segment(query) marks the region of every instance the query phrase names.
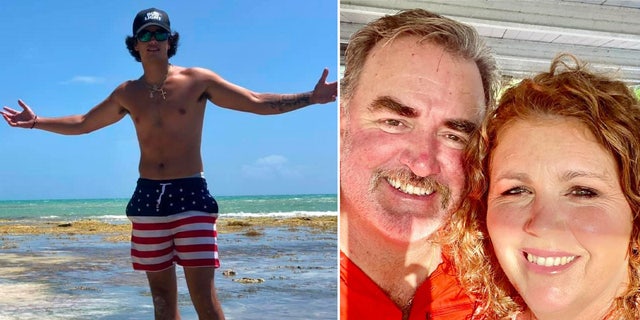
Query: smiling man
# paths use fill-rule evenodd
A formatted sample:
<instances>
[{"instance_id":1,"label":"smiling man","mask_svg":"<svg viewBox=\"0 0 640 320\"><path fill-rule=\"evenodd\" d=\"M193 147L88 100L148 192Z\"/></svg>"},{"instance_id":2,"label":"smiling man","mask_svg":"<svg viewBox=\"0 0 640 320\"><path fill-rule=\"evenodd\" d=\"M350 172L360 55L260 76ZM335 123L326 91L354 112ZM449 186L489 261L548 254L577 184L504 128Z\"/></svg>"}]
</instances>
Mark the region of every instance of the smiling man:
<instances>
[{"instance_id":1,"label":"smiling man","mask_svg":"<svg viewBox=\"0 0 640 320\"><path fill-rule=\"evenodd\" d=\"M122 83L103 101L83 115L52 118L39 117L21 100L22 113L6 106L2 114L8 124L15 127L38 129L69 135L88 133L112 124L129 115L135 127L140 149L139 174L138 184L126 210L133 224L131 252L134 270L146 271L153 300L156 319L179 319L175 263L182 265L191 298L200 319L224 319L214 286L214 269L219 267L215 226L218 209L216 202L209 192L203 174L203 164L200 151L206 101L224 108L259 114L278 114L295 110L312 104L334 102L337 94L337 83L325 83L329 71L325 69L313 91L296 94L279 94L257 93L228 82L212 71L202 68L182 67L170 64L169 60L177 51L179 34L172 31L167 13L154 7L139 12L134 19L132 33L126 40L128 50L136 60L142 63L143 73L140 78Z\"/></svg>"},{"instance_id":2,"label":"smiling man","mask_svg":"<svg viewBox=\"0 0 640 320\"><path fill-rule=\"evenodd\" d=\"M447 253L434 241L438 231L458 204L464 183L461 156L469 136L484 113L486 106L491 104L497 78L495 61L473 28L423 10L417 9L379 18L355 33L350 40L346 53L346 69L341 85L340 221L341 275L341 319L462 319L472 313L473 304L457 282L454 267L448 262Z\"/></svg>"}]
</instances>

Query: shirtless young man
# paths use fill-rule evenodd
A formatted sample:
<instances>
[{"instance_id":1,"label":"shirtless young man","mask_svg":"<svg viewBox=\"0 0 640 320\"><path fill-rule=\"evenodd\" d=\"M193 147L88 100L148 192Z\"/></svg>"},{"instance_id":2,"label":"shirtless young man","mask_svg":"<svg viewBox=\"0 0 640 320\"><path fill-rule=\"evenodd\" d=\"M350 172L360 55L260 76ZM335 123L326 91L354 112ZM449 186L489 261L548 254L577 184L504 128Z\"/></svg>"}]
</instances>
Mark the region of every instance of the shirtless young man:
<instances>
[{"instance_id":1,"label":"shirtless young man","mask_svg":"<svg viewBox=\"0 0 640 320\"><path fill-rule=\"evenodd\" d=\"M180 34L171 31L169 18L166 12L153 8L139 11L133 22L133 36L126 38L127 47L136 60L142 62L143 74L139 79L123 82L103 101L83 115L49 118L36 115L29 106L19 99L21 112L5 106L1 113L10 126L37 129L68 135L85 134L110 125L129 115L134 123L139 143L141 156L139 164L140 179L127 208L127 214L133 223L131 250L134 270L146 271L152 295L156 319L179 319L175 263L182 265L191 298L200 319L224 319L214 286L214 269L219 266L217 251L215 225L218 208L202 176L201 139L206 100L220 107L259 114L277 114L292 111L309 105L336 101L337 83L326 83L328 72L326 68L313 91L296 94L277 94L257 93L228 82L208 69L182 67L170 64L169 60L176 52Z\"/></svg>"}]
</instances>

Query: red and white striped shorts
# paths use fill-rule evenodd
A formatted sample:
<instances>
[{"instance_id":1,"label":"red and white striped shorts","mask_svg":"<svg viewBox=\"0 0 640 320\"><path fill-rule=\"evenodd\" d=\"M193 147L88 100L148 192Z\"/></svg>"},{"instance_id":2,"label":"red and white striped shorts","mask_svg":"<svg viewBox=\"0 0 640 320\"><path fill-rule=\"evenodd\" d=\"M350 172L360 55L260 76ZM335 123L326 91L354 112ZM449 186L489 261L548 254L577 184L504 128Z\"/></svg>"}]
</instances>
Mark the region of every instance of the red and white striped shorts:
<instances>
[{"instance_id":1,"label":"red and white striped shorts","mask_svg":"<svg viewBox=\"0 0 640 320\"><path fill-rule=\"evenodd\" d=\"M154 216L128 216L132 222L131 253L134 270L147 271L161 271L170 267L176 263L185 267L211 267L220 268L218 254L216 223L217 215L198 211L187 211L162 217Z\"/></svg>"}]
</instances>

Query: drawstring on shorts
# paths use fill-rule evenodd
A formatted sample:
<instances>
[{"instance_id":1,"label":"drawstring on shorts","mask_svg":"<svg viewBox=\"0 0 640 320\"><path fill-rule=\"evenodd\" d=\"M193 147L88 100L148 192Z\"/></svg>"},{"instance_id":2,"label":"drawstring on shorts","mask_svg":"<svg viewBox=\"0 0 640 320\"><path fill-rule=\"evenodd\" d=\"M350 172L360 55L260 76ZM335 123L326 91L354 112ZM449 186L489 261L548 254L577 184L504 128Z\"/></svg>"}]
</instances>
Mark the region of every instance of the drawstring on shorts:
<instances>
[{"instance_id":1,"label":"drawstring on shorts","mask_svg":"<svg viewBox=\"0 0 640 320\"><path fill-rule=\"evenodd\" d=\"M160 210L159 209L161 203L162 197L165 191L165 189L167 185L171 185L173 183L161 183L162 188L160 193L156 201L157 202L156 206L156 210Z\"/></svg>"}]
</instances>

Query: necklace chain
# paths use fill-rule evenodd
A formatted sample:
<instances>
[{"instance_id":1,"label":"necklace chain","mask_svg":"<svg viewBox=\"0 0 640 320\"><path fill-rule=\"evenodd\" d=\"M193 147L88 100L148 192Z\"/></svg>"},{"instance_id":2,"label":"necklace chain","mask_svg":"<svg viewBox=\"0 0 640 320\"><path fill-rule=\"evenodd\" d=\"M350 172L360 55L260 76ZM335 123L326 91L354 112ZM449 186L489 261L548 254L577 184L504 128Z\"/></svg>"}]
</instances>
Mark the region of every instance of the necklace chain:
<instances>
[{"instance_id":1,"label":"necklace chain","mask_svg":"<svg viewBox=\"0 0 640 320\"><path fill-rule=\"evenodd\" d=\"M154 98L154 93L155 93L159 92L162 96L163 100L166 100L166 96L167 92L165 91L163 87L168 75L171 65L169 64L167 71L159 85L153 85L149 84L143 76L143 81L147 87L149 91L149 96L150 98Z\"/></svg>"}]
</instances>

